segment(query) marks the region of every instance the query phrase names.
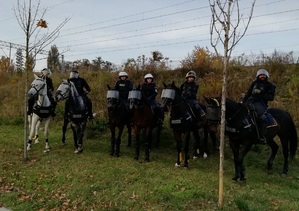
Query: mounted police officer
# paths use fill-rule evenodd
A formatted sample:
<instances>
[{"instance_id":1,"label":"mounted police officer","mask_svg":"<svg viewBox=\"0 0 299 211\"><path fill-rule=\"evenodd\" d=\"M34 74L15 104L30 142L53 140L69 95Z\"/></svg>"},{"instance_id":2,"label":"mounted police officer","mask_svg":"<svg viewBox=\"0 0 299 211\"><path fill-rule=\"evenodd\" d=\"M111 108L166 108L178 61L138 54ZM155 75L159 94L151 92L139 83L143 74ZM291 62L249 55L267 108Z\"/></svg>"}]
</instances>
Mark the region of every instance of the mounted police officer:
<instances>
[{"instance_id":1,"label":"mounted police officer","mask_svg":"<svg viewBox=\"0 0 299 211\"><path fill-rule=\"evenodd\" d=\"M54 88L52 80L50 77L51 75L52 74L50 69L46 68L45 68L43 69L42 69L40 77L45 79L46 80L47 88L47 94L52 106L52 107L50 111L50 114L53 118L55 115L55 111L57 104L57 102L55 102L53 95ZM31 115L33 111L34 103L36 102L37 98L32 98L28 100L28 105L27 114L30 115Z\"/></svg>"},{"instance_id":2,"label":"mounted police officer","mask_svg":"<svg viewBox=\"0 0 299 211\"><path fill-rule=\"evenodd\" d=\"M70 75L69 80L74 83L75 86L77 90L79 95L83 98L86 104L88 112L88 117L89 119L93 119L92 104L91 100L87 97L87 94L91 91L90 87L86 81L86 80L80 77L78 71L74 70L73 69L70 73Z\"/></svg>"},{"instance_id":3,"label":"mounted police officer","mask_svg":"<svg viewBox=\"0 0 299 211\"><path fill-rule=\"evenodd\" d=\"M205 117L205 113L199 104L197 100L197 94L199 87L199 86L195 81L196 77L196 73L195 72L191 70L185 75L186 80L185 82L181 84L180 88L182 96L187 102L191 107L192 111L193 111L196 118L196 119L200 125L204 122Z\"/></svg>"},{"instance_id":4,"label":"mounted police officer","mask_svg":"<svg viewBox=\"0 0 299 211\"><path fill-rule=\"evenodd\" d=\"M243 101L245 103L253 106L257 115L258 119L256 123L258 126L258 130L259 140L261 144L266 144L267 136L267 117L266 117L268 105L268 101L273 101L275 95L276 85L268 81L269 75L268 71L264 69L261 69L257 71L256 76L256 80L252 82L252 83L249 89L245 95Z\"/></svg>"},{"instance_id":5,"label":"mounted police officer","mask_svg":"<svg viewBox=\"0 0 299 211\"><path fill-rule=\"evenodd\" d=\"M120 101L125 103L126 107L128 108L129 103L128 102L128 98L129 90L130 92L133 88L133 84L128 78L128 74L124 71L120 72L119 72L118 76L119 80L116 83L114 87L115 90L119 91L119 95Z\"/></svg>"},{"instance_id":6,"label":"mounted police officer","mask_svg":"<svg viewBox=\"0 0 299 211\"><path fill-rule=\"evenodd\" d=\"M148 105L152 107L151 108L153 112L156 116L158 120L157 123L159 124L163 124L164 117L164 113L162 109L158 104L155 99L157 95L157 90L156 86L154 82L154 78L152 74L149 73L144 76L144 82L141 86L141 91L145 97Z\"/></svg>"}]
</instances>

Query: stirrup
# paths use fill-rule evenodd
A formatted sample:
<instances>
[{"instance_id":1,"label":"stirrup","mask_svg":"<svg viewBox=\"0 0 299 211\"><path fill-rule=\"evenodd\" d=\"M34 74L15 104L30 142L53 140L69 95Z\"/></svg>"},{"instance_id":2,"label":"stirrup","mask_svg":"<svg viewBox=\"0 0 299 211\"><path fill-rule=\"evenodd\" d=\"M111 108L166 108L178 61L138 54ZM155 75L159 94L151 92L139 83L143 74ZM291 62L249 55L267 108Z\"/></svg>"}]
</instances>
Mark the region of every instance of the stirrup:
<instances>
[{"instance_id":1,"label":"stirrup","mask_svg":"<svg viewBox=\"0 0 299 211\"><path fill-rule=\"evenodd\" d=\"M259 144L266 145L267 143L267 139L265 137L261 137L259 140Z\"/></svg>"}]
</instances>

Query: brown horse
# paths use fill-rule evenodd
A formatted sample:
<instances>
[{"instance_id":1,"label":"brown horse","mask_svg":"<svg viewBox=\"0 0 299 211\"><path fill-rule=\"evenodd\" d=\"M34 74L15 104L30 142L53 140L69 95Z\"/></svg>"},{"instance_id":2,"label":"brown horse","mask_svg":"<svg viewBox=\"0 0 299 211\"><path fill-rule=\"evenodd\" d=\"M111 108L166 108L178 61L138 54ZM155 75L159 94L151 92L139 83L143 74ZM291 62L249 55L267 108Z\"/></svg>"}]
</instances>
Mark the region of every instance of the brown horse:
<instances>
[{"instance_id":1,"label":"brown horse","mask_svg":"<svg viewBox=\"0 0 299 211\"><path fill-rule=\"evenodd\" d=\"M151 107L147 103L145 98L140 90L140 84L137 88L129 92L129 95L130 109L132 109L133 119L133 125L135 137L135 153L134 158L135 160L139 160L140 152L140 138L141 130L144 129L145 133L145 156L144 160L149 162L150 158L150 153L152 142L152 136L154 128L157 128L157 146L159 145L160 139L160 134L162 129L162 125L157 123L157 117L153 112Z\"/></svg>"},{"instance_id":2,"label":"brown horse","mask_svg":"<svg viewBox=\"0 0 299 211\"><path fill-rule=\"evenodd\" d=\"M112 90L111 86L106 86L108 87L107 98L108 115L109 121L109 126L111 134L110 138L111 142L110 156L114 156L119 157L120 155L120 151L121 137L125 126L127 127L128 131L128 147L131 146L131 142L132 138L131 133L131 120L132 116L127 104L123 101L120 101L119 94L120 93L116 90ZM116 138L116 135L116 129L118 129L118 134Z\"/></svg>"}]
</instances>

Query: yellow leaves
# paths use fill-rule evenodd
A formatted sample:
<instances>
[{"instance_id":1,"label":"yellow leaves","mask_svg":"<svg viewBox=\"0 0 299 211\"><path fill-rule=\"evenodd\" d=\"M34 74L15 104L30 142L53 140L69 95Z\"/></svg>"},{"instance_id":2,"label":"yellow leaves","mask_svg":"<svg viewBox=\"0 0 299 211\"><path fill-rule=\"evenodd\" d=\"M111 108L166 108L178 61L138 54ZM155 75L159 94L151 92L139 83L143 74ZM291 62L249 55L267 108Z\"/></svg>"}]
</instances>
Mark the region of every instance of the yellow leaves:
<instances>
[{"instance_id":1,"label":"yellow leaves","mask_svg":"<svg viewBox=\"0 0 299 211\"><path fill-rule=\"evenodd\" d=\"M45 28L49 27L47 25L47 22L45 20L41 19L37 22L37 27Z\"/></svg>"}]
</instances>

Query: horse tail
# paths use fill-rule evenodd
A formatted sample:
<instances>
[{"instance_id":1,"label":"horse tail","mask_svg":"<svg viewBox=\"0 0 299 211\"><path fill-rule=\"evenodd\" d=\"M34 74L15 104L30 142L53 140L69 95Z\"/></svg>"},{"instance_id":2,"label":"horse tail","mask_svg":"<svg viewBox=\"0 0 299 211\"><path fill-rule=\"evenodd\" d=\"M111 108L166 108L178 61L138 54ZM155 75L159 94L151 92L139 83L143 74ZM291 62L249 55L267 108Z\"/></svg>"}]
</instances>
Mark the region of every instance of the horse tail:
<instances>
[{"instance_id":1,"label":"horse tail","mask_svg":"<svg viewBox=\"0 0 299 211\"><path fill-rule=\"evenodd\" d=\"M290 138L290 146L289 144L290 150L290 157L293 158L295 157L297 149L298 142L297 133L296 127L294 122L290 114L287 111L288 117L289 115L289 119L288 123L289 121L288 127Z\"/></svg>"}]
</instances>

